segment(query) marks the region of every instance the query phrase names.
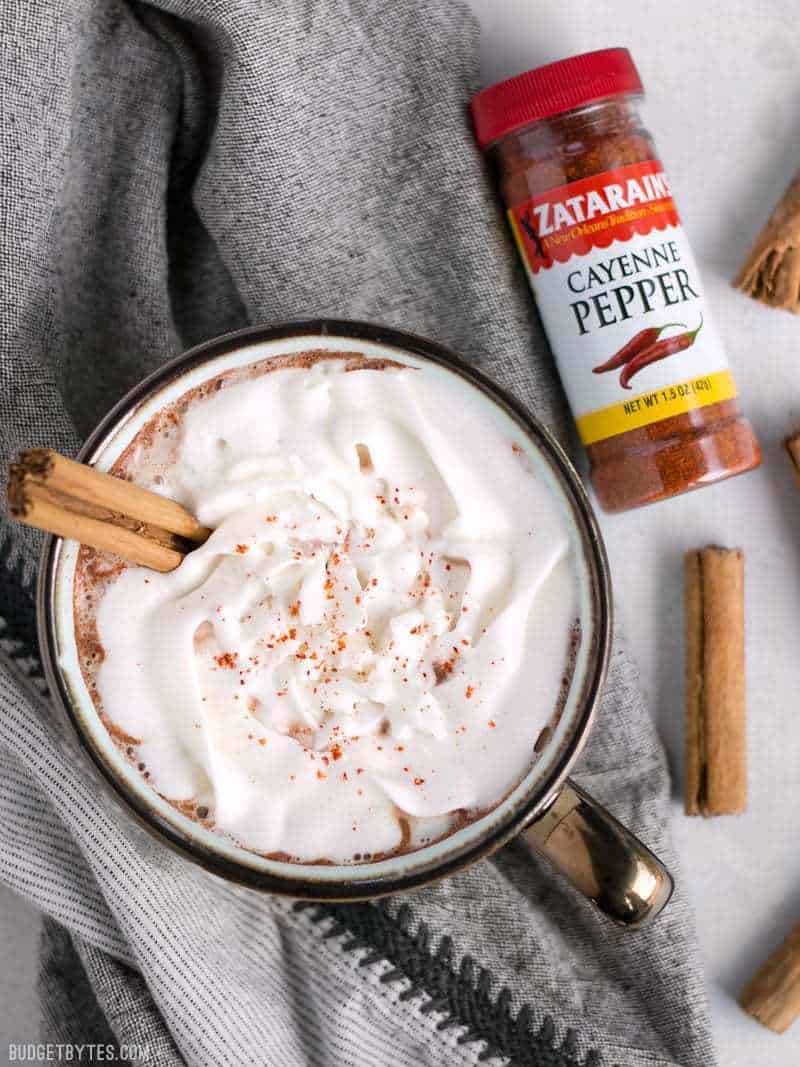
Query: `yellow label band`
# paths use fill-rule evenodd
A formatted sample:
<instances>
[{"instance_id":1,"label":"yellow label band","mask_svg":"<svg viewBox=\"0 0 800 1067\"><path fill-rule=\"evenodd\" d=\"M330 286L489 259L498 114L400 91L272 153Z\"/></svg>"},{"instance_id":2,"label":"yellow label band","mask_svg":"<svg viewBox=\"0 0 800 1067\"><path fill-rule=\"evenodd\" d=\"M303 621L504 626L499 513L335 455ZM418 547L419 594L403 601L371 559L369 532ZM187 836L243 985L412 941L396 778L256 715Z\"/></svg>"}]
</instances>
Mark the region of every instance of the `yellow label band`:
<instances>
[{"instance_id":1,"label":"yellow label band","mask_svg":"<svg viewBox=\"0 0 800 1067\"><path fill-rule=\"evenodd\" d=\"M586 445L696 409L734 398L737 394L736 384L729 369L660 388L648 393L640 394L577 418L576 423L582 442Z\"/></svg>"}]
</instances>

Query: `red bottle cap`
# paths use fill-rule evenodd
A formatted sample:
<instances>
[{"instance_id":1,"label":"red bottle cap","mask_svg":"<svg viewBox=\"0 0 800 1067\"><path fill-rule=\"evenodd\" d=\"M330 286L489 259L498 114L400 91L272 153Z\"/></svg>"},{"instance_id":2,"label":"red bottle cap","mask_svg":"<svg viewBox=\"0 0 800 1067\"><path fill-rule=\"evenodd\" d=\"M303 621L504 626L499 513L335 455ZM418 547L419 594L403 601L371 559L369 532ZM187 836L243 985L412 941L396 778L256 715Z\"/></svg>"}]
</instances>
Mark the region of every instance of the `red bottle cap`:
<instances>
[{"instance_id":1,"label":"red bottle cap","mask_svg":"<svg viewBox=\"0 0 800 1067\"><path fill-rule=\"evenodd\" d=\"M470 106L476 138L482 150L503 135L528 124L603 99L626 93L641 93L643 89L639 74L627 48L612 48L582 54L537 68L489 87L476 95L470 102Z\"/></svg>"}]
</instances>

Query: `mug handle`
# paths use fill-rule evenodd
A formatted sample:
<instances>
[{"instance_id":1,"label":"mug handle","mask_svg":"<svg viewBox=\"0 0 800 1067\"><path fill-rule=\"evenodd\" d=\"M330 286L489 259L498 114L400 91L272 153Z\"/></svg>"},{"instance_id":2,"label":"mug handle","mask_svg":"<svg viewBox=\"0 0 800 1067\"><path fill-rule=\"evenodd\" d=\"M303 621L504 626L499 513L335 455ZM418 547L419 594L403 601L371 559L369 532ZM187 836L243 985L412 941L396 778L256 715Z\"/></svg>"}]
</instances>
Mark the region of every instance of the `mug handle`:
<instances>
[{"instance_id":1,"label":"mug handle","mask_svg":"<svg viewBox=\"0 0 800 1067\"><path fill-rule=\"evenodd\" d=\"M631 929L642 927L654 919L668 903L675 885L669 871L651 851L605 809L569 778L548 808L525 829L523 837L568 879L572 885L592 901L600 911L618 925Z\"/></svg>"}]
</instances>

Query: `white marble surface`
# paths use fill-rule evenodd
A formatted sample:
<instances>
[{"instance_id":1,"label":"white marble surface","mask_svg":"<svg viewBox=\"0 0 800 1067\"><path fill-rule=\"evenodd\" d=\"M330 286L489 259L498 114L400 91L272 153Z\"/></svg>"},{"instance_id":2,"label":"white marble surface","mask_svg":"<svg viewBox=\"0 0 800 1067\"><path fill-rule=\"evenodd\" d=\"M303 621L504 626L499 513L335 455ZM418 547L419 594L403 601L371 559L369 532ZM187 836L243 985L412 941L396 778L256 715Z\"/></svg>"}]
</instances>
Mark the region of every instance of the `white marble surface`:
<instances>
[{"instance_id":1,"label":"white marble surface","mask_svg":"<svg viewBox=\"0 0 800 1067\"><path fill-rule=\"evenodd\" d=\"M705 821L685 818L675 799L674 832L697 917L720 1063L724 1067L795 1067L800 1061L800 1026L778 1038L740 1012L734 997L753 969L800 917L800 851L797 847L800 806L800 656L800 495L794 488L779 444L789 428L800 426L800 318L760 307L728 286L751 241L800 161L800 23L796 3L676 0L667 5L649 0L470 0L482 26L482 67L485 84L570 54L620 44L630 47L647 88L647 118L675 187L678 205L701 263L706 286L738 380L744 406L760 438L765 457L761 470L688 496L601 521L611 561L618 610L641 673L643 687L666 742L677 782L682 774L683 665L682 552L711 542L745 549L750 780L749 811L741 817Z\"/></svg>"},{"instance_id":2,"label":"white marble surface","mask_svg":"<svg viewBox=\"0 0 800 1067\"><path fill-rule=\"evenodd\" d=\"M800 1061L800 1025L779 1039L749 1020L735 1005L735 994L751 970L800 916L800 849L795 847L800 803L800 716L796 705L800 673L800 495L793 489L779 445L787 427L800 424L800 319L756 306L727 285L749 243L797 164L800 123L800 25L793 0L674 1L668 5L650 0L469 0L482 25L482 58L485 83L575 52L624 43L631 48L648 88L648 115L699 259L747 408L760 437L766 458L760 472L649 509L603 520L618 603L651 708L663 732L677 779L682 771L682 551L710 542L743 546L747 559L750 806L745 817L705 822L683 818L676 800L674 830L694 907L707 974L720 1064L724 1067L795 1067ZM0 1045L34 1037L37 1012L32 980L38 917L6 890L0 889L0 958L15 965L0 968Z\"/></svg>"}]
</instances>

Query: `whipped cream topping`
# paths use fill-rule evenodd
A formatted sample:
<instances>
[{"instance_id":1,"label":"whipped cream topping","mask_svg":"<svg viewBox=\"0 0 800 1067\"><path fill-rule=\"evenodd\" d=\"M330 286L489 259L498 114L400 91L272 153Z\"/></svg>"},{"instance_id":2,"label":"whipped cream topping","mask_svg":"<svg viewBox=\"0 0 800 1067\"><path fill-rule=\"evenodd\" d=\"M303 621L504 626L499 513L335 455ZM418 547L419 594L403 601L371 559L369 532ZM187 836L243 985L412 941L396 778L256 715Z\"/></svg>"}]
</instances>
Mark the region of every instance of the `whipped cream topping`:
<instances>
[{"instance_id":1,"label":"whipped cream topping","mask_svg":"<svg viewBox=\"0 0 800 1067\"><path fill-rule=\"evenodd\" d=\"M105 715L137 742L135 758L153 788L176 804L188 805L215 828L253 851L304 861L350 862L425 844L496 804L531 767L537 738L559 703L577 601L572 542L562 505L537 473L525 442L511 437L478 391L427 367L346 370L342 359L325 359L308 368L285 367L232 383L191 403L170 435L168 463L138 462L135 448L127 468L136 480L184 503L215 532L170 575L128 566L109 584L97 607L97 633L105 654L95 681Z\"/></svg>"}]
</instances>

